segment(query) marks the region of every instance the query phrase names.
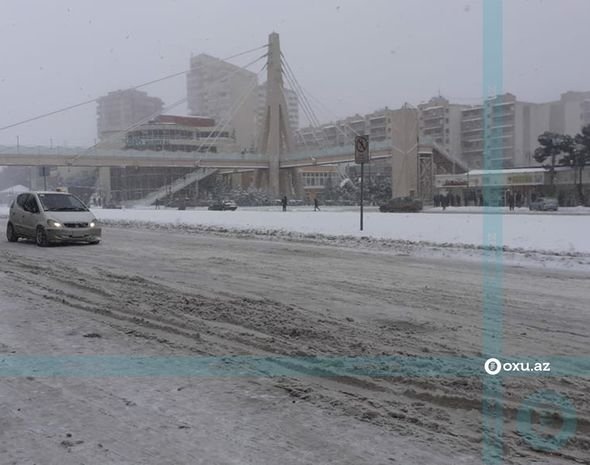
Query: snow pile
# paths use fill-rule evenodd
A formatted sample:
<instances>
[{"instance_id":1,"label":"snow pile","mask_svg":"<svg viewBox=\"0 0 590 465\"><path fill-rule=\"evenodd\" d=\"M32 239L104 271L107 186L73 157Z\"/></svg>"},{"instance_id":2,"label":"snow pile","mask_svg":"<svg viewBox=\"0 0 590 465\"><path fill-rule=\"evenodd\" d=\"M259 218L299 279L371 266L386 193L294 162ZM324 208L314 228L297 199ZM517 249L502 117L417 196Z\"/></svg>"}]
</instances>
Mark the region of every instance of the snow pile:
<instances>
[{"instance_id":1,"label":"snow pile","mask_svg":"<svg viewBox=\"0 0 590 465\"><path fill-rule=\"evenodd\" d=\"M443 245L461 245L480 249L484 244L484 220L489 224L501 226L502 235L501 242L505 249L524 251L543 251L548 253L565 255L580 254L590 254L590 242L586 240L587 231L590 231L590 216L586 215L487 215L465 213L457 214L451 213L389 214L369 211L365 216L364 232L359 231L359 216L357 212L347 211L276 211L242 210L225 212L201 210L93 210L101 221L154 223L159 225L198 226L202 231L235 232L269 235L298 235L310 237L318 236L340 238L366 238L382 240L403 241Z\"/></svg>"}]
</instances>

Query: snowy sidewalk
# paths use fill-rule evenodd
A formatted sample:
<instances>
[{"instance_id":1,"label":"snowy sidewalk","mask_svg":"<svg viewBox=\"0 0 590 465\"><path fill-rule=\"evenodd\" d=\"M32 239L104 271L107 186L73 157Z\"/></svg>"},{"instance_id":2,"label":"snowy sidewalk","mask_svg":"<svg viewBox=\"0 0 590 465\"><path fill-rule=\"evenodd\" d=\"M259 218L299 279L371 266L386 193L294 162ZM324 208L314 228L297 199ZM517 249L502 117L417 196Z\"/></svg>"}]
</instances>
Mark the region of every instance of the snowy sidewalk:
<instances>
[{"instance_id":1,"label":"snowy sidewalk","mask_svg":"<svg viewBox=\"0 0 590 465\"><path fill-rule=\"evenodd\" d=\"M285 231L309 235L346 236L443 244L464 244L478 247L484 244L484 215L476 213L455 214L449 211L444 213L394 214L371 212L365 214L365 227L363 232L359 231L359 213L351 211L329 211L314 212L301 209L287 212L254 210L250 209L224 212L201 210L146 210L125 209L121 210L93 210L100 220L140 222L215 227L244 232L262 233L276 231ZM507 248L573 254L590 254L590 242L585 239L590 228L590 215L529 215L507 214L493 217L492 221L501 227L503 233L502 242Z\"/></svg>"}]
</instances>

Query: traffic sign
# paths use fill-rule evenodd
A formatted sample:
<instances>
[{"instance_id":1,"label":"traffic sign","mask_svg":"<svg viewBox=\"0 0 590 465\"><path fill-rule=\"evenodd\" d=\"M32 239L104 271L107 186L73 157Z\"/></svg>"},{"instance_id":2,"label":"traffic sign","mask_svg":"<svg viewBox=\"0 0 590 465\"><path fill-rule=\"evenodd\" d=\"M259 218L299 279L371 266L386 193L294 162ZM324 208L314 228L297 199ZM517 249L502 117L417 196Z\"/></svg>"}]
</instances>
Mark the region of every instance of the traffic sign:
<instances>
[{"instance_id":1,"label":"traffic sign","mask_svg":"<svg viewBox=\"0 0 590 465\"><path fill-rule=\"evenodd\" d=\"M370 161L369 144L369 136L365 135L361 136L355 136L355 162L358 164L368 163Z\"/></svg>"}]
</instances>

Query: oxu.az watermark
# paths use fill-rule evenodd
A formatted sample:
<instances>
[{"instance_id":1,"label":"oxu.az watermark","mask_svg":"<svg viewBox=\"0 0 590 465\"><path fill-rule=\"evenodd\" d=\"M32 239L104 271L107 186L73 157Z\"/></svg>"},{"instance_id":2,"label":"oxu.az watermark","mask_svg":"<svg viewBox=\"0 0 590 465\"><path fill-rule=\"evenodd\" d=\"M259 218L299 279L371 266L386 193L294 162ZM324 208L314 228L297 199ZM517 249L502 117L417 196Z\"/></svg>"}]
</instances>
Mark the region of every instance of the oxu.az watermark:
<instances>
[{"instance_id":1,"label":"oxu.az watermark","mask_svg":"<svg viewBox=\"0 0 590 465\"><path fill-rule=\"evenodd\" d=\"M493 376L497 375L502 371L510 373L518 372L545 373L551 372L551 366L550 362L544 362L540 361L536 362L502 362L496 358L489 358L484 364L484 369L486 373Z\"/></svg>"}]
</instances>

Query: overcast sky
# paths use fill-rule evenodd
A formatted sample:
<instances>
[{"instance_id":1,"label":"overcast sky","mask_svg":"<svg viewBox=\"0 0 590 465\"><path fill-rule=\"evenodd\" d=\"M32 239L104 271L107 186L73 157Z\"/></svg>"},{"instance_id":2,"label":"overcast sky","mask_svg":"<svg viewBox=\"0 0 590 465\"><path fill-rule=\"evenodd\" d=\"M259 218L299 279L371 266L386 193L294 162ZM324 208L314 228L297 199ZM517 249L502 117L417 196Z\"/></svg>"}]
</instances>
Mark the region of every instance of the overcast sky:
<instances>
[{"instance_id":1,"label":"overcast sky","mask_svg":"<svg viewBox=\"0 0 590 465\"><path fill-rule=\"evenodd\" d=\"M207 53L221 58L264 44L272 30L280 33L283 51L302 86L322 103L314 105L321 122L387 106L394 109L407 101L415 105L439 93L459 103L476 103L482 94L482 0L86 0L5 0L0 18L0 127L5 125L170 74L188 69L191 54ZM504 90L514 93L522 100L541 101L557 99L566 90L590 90L590 63L587 59L590 30L586 21L590 16L590 0L504 0ZM0 132L0 143L14 145L18 134L22 145L47 144L89 145L96 136L96 106L92 105L67 114ZM186 95L184 76L142 89L171 103ZM256 57L256 53L235 60L242 65Z\"/></svg>"}]
</instances>

